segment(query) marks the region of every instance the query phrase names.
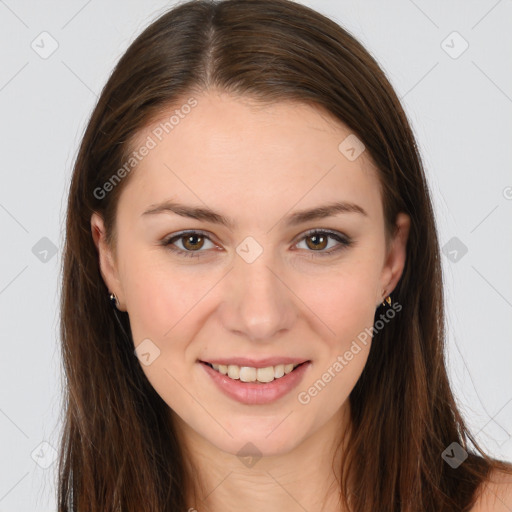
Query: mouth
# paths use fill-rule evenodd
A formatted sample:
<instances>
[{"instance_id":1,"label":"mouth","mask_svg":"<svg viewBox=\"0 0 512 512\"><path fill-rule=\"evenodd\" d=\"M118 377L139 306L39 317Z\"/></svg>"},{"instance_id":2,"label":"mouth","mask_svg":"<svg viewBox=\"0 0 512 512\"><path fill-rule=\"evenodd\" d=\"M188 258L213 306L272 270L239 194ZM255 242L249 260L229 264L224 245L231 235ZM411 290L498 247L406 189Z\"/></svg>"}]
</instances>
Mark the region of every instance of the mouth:
<instances>
[{"instance_id":1,"label":"mouth","mask_svg":"<svg viewBox=\"0 0 512 512\"><path fill-rule=\"evenodd\" d=\"M216 364L204 361L198 361L202 364L207 366L216 372L227 377L232 380L241 382L261 384L266 384L278 380L291 373L296 371L300 367L310 362L309 360L301 363L292 363L272 365L263 367L245 366L241 366L233 364Z\"/></svg>"}]
</instances>

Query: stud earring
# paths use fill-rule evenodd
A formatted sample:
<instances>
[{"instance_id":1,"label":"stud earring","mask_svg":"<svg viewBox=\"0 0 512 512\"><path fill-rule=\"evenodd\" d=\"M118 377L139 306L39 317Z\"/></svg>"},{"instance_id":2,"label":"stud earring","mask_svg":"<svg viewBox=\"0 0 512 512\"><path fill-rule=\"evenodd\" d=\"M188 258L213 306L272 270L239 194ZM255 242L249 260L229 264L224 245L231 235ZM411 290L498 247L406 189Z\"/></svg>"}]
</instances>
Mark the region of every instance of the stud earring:
<instances>
[{"instance_id":1,"label":"stud earring","mask_svg":"<svg viewBox=\"0 0 512 512\"><path fill-rule=\"evenodd\" d=\"M112 306L118 309L119 309L119 303L117 298L114 292L110 294L110 299Z\"/></svg>"},{"instance_id":2,"label":"stud earring","mask_svg":"<svg viewBox=\"0 0 512 512\"><path fill-rule=\"evenodd\" d=\"M386 304L387 303L390 307L391 303L391 298L389 294L386 299L385 297L385 301L382 302L382 306L385 306Z\"/></svg>"}]
</instances>

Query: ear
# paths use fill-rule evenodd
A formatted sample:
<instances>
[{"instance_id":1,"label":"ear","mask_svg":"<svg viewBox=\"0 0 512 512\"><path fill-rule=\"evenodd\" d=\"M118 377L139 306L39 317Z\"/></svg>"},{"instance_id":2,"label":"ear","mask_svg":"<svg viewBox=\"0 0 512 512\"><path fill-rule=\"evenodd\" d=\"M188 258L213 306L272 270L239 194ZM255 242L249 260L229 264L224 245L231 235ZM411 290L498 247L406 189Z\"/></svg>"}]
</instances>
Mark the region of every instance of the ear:
<instances>
[{"instance_id":1,"label":"ear","mask_svg":"<svg viewBox=\"0 0 512 512\"><path fill-rule=\"evenodd\" d=\"M381 288L378 292L378 301L377 306L383 302L386 297L392 293L401 277L405 266L407 242L410 228L410 216L401 211L397 216L396 221L396 231L391 241L382 271L380 284Z\"/></svg>"},{"instance_id":2,"label":"ear","mask_svg":"<svg viewBox=\"0 0 512 512\"><path fill-rule=\"evenodd\" d=\"M99 258L100 272L107 287L111 293L115 293L118 300L118 309L125 312L124 303L124 296L121 283L119 279L119 274L115 258L111 248L106 241L106 234L103 219L97 212L93 212L91 219L91 230L93 239L99 254Z\"/></svg>"}]
</instances>

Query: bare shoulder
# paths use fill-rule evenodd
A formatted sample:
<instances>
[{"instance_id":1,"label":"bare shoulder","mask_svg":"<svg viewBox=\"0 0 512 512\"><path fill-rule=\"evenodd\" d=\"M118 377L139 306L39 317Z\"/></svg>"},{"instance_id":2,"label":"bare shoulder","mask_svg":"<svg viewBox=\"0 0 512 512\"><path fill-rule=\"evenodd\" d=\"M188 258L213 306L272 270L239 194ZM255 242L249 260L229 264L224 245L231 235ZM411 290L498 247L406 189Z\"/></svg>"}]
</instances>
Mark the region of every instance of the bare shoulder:
<instances>
[{"instance_id":1,"label":"bare shoulder","mask_svg":"<svg viewBox=\"0 0 512 512\"><path fill-rule=\"evenodd\" d=\"M506 473L502 471L494 471L489 479L482 486L479 497L475 505L470 512L512 512L512 475Z\"/></svg>"}]
</instances>

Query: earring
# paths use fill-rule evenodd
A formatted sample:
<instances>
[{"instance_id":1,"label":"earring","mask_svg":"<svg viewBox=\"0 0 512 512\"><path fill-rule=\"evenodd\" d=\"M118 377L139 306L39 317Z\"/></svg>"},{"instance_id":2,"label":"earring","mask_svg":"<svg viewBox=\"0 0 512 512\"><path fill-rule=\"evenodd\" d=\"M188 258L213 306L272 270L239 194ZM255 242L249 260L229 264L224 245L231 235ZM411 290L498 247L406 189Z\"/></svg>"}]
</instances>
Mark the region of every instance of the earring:
<instances>
[{"instance_id":1,"label":"earring","mask_svg":"<svg viewBox=\"0 0 512 512\"><path fill-rule=\"evenodd\" d=\"M389 294L388 296L385 300L385 301L382 302L382 306L385 306L386 304L387 303L390 307L391 303L391 298Z\"/></svg>"},{"instance_id":2,"label":"earring","mask_svg":"<svg viewBox=\"0 0 512 512\"><path fill-rule=\"evenodd\" d=\"M110 299L112 306L118 309L119 309L119 303L117 298L114 292L110 294Z\"/></svg>"}]
</instances>

